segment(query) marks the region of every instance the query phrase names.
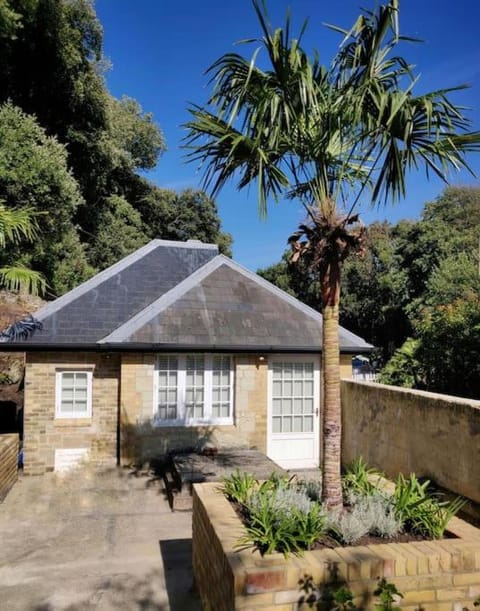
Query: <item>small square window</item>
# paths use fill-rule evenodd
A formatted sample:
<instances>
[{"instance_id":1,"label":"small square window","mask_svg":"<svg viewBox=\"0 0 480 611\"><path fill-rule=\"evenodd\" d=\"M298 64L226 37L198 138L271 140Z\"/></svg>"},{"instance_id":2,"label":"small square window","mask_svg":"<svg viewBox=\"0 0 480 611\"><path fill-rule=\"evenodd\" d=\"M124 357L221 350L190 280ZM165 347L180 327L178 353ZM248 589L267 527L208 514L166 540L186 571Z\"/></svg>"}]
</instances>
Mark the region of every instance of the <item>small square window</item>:
<instances>
[{"instance_id":1,"label":"small square window","mask_svg":"<svg viewBox=\"0 0 480 611\"><path fill-rule=\"evenodd\" d=\"M90 418L92 414L92 371L57 371L56 376L56 403L55 418Z\"/></svg>"}]
</instances>

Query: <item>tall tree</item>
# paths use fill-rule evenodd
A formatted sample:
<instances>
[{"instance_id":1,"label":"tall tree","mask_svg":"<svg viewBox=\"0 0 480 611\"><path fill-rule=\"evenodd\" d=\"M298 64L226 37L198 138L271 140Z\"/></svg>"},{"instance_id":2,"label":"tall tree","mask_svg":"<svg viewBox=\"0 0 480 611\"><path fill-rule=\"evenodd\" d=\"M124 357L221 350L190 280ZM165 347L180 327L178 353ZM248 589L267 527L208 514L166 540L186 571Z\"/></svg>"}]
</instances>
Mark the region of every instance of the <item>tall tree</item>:
<instances>
[{"instance_id":1,"label":"tall tree","mask_svg":"<svg viewBox=\"0 0 480 611\"><path fill-rule=\"evenodd\" d=\"M160 237L166 239L185 241L189 239L198 239L202 241L217 244L221 253L231 257L232 236L221 229L221 222L215 202L202 190L187 189L178 193L174 191L154 187L147 191L146 195L138 205L145 227L145 234L152 239Z\"/></svg>"},{"instance_id":2,"label":"tall tree","mask_svg":"<svg viewBox=\"0 0 480 611\"><path fill-rule=\"evenodd\" d=\"M0 0L0 103L10 101L27 113L35 117L48 136L54 136L61 144L66 145L67 162L80 189L82 201L75 211L75 223L79 225L81 240L91 246L103 219L111 212L111 196L125 197L136 177L136 171L153 168L165 147L163 136L150 113L144 113L138 103L130 98L115 99L108 93L104 77L106 63L103 57L103 29L95 13L93 0ZM128 201L136 208L136 201Z\"/></svg>"},{"instance_id":3,"label":"tall tree","mask_svg":"<svg viewBox=\"0 0 480 611\"><path fill-rule=\"evenodd\" d=\"M303 203L308 219L290 239L296 260L302 260L319 275L323 318L323 497L328 506L341 506L341 420L338 324L342 265L347 256L364 250L364 233L359 225L356 204L370 186L372 203L405 196L407 172L420 164L445 179L448 168L465 166L464 152L479 149L480 134L468 132L469 123L460 109L448 101L448 89L414 96L415 79L412 68L396 51L401 40L398 23L398 0L379 6L375 12L364 11L350 30L334 28L345 37L330 66L320 66L317 53L311 59L301 46L301 34L298 39L291 38L288 18L285 28L272 29L260 0L253 1L262 32L260 46L266 53L269 69L263 69L257 62L257 51L250 61L238 54L227 53L211 66L213 92L205 107L192 107L187 143L192 149L190 159L205 163L205 184L215 193L228 182L236 179L239 190L257 181L260 213L266 214L267 198L285 195Z\"/></svg>"},{"instance_id":4,"label":"tall tree","mask_svg":"<svg viewBox=\"0 0 480 611\"><path fill-rule=\"evenodd\" d=\"M12 104L6 103L0 107L0 196L6 209L13 210L19 208L35 211L38 230L35 240L14 245L0 255L0 261L7 266L17 261L28 267L32 267L44 274L51 292L55 295L65 292L87 278L93 271L87 262L86 256L72 219L83 201L78 185L67 166L67 150L53 137L49 137L32 116L28 115Z\"/></svg>"}]
</instances>

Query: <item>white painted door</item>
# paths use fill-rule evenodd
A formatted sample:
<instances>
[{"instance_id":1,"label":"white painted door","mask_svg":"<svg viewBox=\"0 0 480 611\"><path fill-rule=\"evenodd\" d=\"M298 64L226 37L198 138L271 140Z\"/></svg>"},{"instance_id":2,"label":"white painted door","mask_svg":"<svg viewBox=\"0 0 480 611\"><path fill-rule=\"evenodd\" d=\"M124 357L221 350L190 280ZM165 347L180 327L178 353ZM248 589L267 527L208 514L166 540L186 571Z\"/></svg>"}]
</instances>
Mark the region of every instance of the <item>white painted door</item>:
<instances>
[{"instance_id":1,"label":"white painted door","mask_svg":"<svg viewBox=\"0 0 480 611\"><path fill-rule=\"evenodd\" d=\"M320 403L320 359L315 356L306 356L278 355L269 358L269 368L268 427L267 455L285 469L313 468L319 466L319 425Z\"/></svg>"}]
</instances>

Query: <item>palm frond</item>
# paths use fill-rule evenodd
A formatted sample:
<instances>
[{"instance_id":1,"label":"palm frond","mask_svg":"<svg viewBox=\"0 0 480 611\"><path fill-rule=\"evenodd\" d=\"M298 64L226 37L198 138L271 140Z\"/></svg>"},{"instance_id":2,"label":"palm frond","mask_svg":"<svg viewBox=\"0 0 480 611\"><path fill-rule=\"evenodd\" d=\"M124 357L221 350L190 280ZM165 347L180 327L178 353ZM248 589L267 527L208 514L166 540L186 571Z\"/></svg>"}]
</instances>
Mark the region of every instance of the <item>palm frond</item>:
<instances>
[{"instance_id":1,"label":"palm frond","mask_svg":"<svg viewBox=\"0 0 480 611\"><path fill-rule=\"evenodd\" d=\"M480 148L480 134L472 132L463 107L451 103L449 95L465 86L435 91L415 97L414 92L417 82L412 65L396 52L397 44L406 38L399 33L399 0L391 0L374 11L364 11L350 29L332 28L342 34L343 40L330 66L321 66L316 51L310 58L301 45L306 23L297 38L292 36L289 15L284 28L272 28L263 0L253 0L262 36L254 40L259 44L249 61L235 52L224 55L208 69L213 90L205 107L191 106L190 111L192 118L186 125L185 147L190 150L186 158L201 163L205 186L215 195L232 178L240 190L253 183L257 183L259 212L265 215L267 198L294 197L311 204L353 196L352 210L366 190L371 190L372 203L404 197L406 188L406 172L420 165L447 181L448 171L468 166L464 155ZM266 69L258 67L261 55L269 61Z\"/></svg>"},{"instance_id":2,"label":"palm frond","mask_svg":"<svg viewBox=\"0 0 480 611\"><path fill-rule=\"evenodd\" d=\"M23 238L30 240L36 236L37 230L35 219L35 213L33 209L29 208L8 208L0 199L0 248L4 248L7 242L16 242Z\"/></svg>"},{"instance_id":3,"label":"palm frond","mask_svg":"<svg viewBox=\"0 0 480 611\"><path fill-rule=\"evenodd\" d=\"M6 266L0 268L0 286L7 288L8 290L15 291L23 290L30 294L34 295L43 294L46 288L46 282L43 276L38 272L29 269L23 266L17 266Z\"/></svg>"}]
</instances>

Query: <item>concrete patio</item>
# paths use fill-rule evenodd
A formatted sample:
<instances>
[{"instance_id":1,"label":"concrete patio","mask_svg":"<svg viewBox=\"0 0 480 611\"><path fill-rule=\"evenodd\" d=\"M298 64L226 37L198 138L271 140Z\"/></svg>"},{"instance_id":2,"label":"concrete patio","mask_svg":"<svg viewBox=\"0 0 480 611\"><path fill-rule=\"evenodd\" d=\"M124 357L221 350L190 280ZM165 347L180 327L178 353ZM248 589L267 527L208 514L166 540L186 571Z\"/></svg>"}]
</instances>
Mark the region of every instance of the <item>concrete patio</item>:
<instances>
[{"instance_id":1,"label":"concrete patio","mask_svg":"<svg viewBox=\"0 0 480 611\"><path fill-rule=\"evenodd\" d=\"M191 513L171 512L163 490L163 482L155 477L126 470L114 469L98 472L85 468L66 475L52 475L20 478L0 507L0 608L12 611L45 611L94 609L103 610L200 610L198 598L192 593L191 546Z\"/></svg>"}]
</instances>

